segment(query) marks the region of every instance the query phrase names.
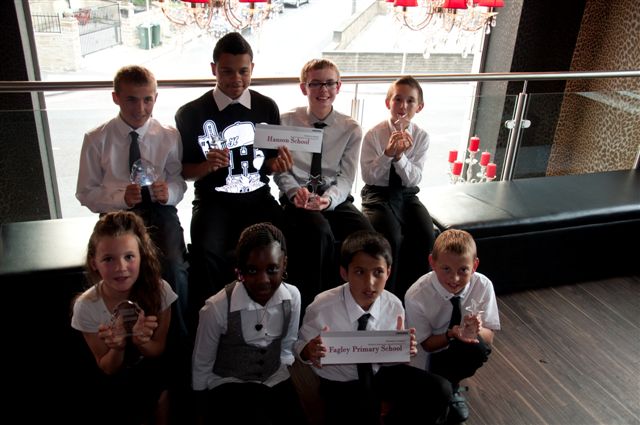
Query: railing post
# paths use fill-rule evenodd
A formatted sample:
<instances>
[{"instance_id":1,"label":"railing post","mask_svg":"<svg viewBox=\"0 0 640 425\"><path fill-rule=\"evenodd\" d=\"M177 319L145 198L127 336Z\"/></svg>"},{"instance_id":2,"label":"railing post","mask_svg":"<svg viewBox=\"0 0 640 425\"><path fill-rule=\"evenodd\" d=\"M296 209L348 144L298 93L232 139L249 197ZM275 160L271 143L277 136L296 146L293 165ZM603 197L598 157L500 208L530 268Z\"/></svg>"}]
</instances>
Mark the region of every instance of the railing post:
<instances>
[{"instance_id":1,"label":"railing post","mask_svg":"<svg viewBox=\"0 0 640 425\"><path fill-rule=\"evenodd\" d=\"M354 96L351 102L351 117L360 123L362 123L362 114L363 110L362 105L362 100L358 98L358 94L359 84L356 82Z\"/></svg>"},{"instance_id":2,"label":"railing post","mask_svg":"<svg viewBox=\"0 0 640 425\"><path fill-rule=\"evenodd\" d=\"M510 129L508 141L506 149L504 163L501 175L501 180L505 181L509 181L513 179L516 158L520 145L520 138L522 129L528 127L530 123L523 120L524 112L526 108L528 96L526 92L527 82L525 79L522 91L518 95L515 112L513 120L507 121L504 125Z\"/></svg>"}]
</instances>

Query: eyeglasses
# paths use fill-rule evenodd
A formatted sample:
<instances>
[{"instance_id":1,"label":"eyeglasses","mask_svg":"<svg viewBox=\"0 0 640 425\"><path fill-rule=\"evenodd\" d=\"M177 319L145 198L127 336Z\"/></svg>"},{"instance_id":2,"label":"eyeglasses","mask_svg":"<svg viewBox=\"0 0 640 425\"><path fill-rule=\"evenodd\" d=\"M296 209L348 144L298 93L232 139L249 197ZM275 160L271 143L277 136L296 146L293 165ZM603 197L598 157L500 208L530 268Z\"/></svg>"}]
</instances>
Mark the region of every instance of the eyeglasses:
<instances>
[{"instance_id":1,"label":"eyeglasses","mask_svg":"<svg viewBox=\"0 0 640 425\"><path fill-rule=\"evenodd\" d=\"M307 85L310 89L319 90L323 87L325 87L329 90L336 88L339 83L338 81L329 80L324 82L314 81L307 83Z\"/></svg>"}]
</instances>

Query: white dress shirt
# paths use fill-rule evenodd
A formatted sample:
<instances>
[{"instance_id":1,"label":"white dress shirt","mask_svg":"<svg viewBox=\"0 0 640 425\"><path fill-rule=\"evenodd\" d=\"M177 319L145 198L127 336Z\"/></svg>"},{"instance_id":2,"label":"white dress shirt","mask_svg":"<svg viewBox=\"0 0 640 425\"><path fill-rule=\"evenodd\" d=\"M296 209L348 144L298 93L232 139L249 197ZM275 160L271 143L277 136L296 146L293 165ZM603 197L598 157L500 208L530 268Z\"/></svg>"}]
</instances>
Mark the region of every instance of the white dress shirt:
<instances>
[{"instance_id":1,"label":"white dress shirt","mask_svg":"<svg viewBox=\"0 0 640 425\"><path fill-rule=\"evenodd\" d=\"M217 106L220 111L224 110L226 107L232 104L238 103L244 106L248 109L251 109L251 97L249 89L245 89L241 95L241 96L236 99L231 98L218 89L218 86L216 85L213 90L213 97L215 102Z\"/></svg>"},{"instance_id":2,"label":"white dress shirt","mask_svg":"<svg viewBox=\"0 0 640 425\"><path fill-rule=\"evenodd\" d=\"M295 352L298 357L308 342L320 334L323 327L328 326L330 331L356 331L358 327L358 319L365 313L372 314L367 323L367 330L397 330L397 316L405 317L401 301L393 294L385 290L378 297L368 311L364 311L355 301L349 289L349 282L339 286L320 293L307 308L295 347ZM312 367L315 373L321 377L335 381L352 381L358 379L357 364L341 364L339 365L327 365L320 368ZM373 370L376 374L380 366L373 363Z\"/></svg>"},{"instance_id":3,"label":"white dress shirt","mask_svg":"<svg viewBox=\"0 0 640 425\"><path fill-rule=\"evenodd\" d=\"M389 175L390 167L394 166L397 174L401 177L403 187L416 187L422 179L422 172L426 158L426 154L429 146L429 137L427 132L411 122L406 130L411 136L413 140L412 146L402 154L399 160L394 162L392 157L386 156L384 152L391 134L395 129L390 119L379 123L366 133L363 140L360 160L361 172L363 180L366 184L385 187L389 186Z\"/></svg>"},{"instance_id":4,"label":"white dress shirt","mask_svg":"<svg viewBox=\"0 0 640 425\"><path fill-rule=\"evenodd\" d=\"M442 334L447 331L453 308L450 299L454 296L460 296L460 305L462 316L470 313L466 308L471 306L473 299L478 303L479 309L483 311L481 315L483 327L494 330L500 330L500 324L497 303L492 283L487 277L477 272L472 275L469 283L459 294L453 294L447 291L438 280L436 274L432 271L419 278L407 291L405 295L405 303L407 315L407 327L414 327L416 331L416 340L418 344L418 354L412 358L412 365L424 369L428 366L428 354L420 344L433 334Z\"/></svg>"},{"instance_id":5,"label":"white dress shirt","mask_svg":"<svg viewBox=\"0 0 640 425\"><path fill-rule=\"evenodd\" d=\"M351 117L333 110L322 122L328 125L323 128L321 174L325 182L321 187L324 191L323 195L331 198L331 203L327 210L332 210L346 200L351 191L357 170L357 164L362 138L362 130L358 122ZM274 175L274 179L280 190L281 196L286 195L288 199L292 199L300 187L305 187L309 179L313 154L310 152L292 151L293 165L292 170ZM288 126L311 127L320 120L313 115L307 107L299 107L281 115L281 125Z\"/></svg>"},{"instance_id":6,"label":"white dress shirt","mask_svg":"<svg viewBox=\"0 0 640 425\"><path fill-rule=\"evenodd\" d=\"M269 386L275 385L289 378L288 366L294 363L293 345L296 340L300 317L301 299L299 290L293 285L282 283L264 307L252 300L241 282L236 282L231 297L230 312L240 311L243 337L247 344L256 346L265 347L281 336L284 319L282 305L283 300L291 300L291 314L287 334L282 336L281 347L281 365L275 373L262 383ZM197 391L213 388L225 383L245 381L232 377L223 378L213 372L221 335L227 332L228 303L225 289L224 288L207 300L200 311L193 355L193 389ZM255 328L258 323L263 325L259 331Z\"/></svg>"},{"instance_id":7,"label":"white dress shirt","mask_svg":"<svg viewBox=\"0 0 640 425\"><path fill-rule=\"evenodd\" d=\"M118 116L85 134L81 154L76 196L80 203L96 213L105 213L129 208L124 199L125 187L130 184L130 172L128 164L131 139L129 133L134 130ZM153 164L159 174L159 180L167 181L169 196L166 205L175 205L181 201L187 186L181 175L182 165L182 145L178 131L172 127L163 125L151 117L143 126L137 129L141 158Z\"/></svg>"}]
</instances>

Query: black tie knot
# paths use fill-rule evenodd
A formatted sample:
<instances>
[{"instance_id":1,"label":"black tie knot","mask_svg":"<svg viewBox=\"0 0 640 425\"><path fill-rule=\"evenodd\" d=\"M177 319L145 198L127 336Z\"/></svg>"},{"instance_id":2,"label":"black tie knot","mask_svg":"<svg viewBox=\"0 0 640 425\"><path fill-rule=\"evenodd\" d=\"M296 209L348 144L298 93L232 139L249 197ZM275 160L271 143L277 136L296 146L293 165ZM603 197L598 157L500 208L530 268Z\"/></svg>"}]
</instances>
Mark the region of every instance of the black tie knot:
<instances>
[{"instance_id":1,"label":"black tie knot","mask_svg":"<svg viewBox=\"0 0 640 425\"><path fill-rule=\"evenodd\" d=\"M367 323L369 319L371 316L371 314L367 313L360 316L360 318L358 320L358 330L366 330Z\"/></svg>"},{"instance_id":2,"label":"black tie knot","mask_svg":"<svg viewBox=\"0 0 640 425\"><path fill-rule=\"evenodd\" d=\"M323 122L317 122L312 125L316 128L321 129L322 129L327 126L327 124Z\"/></svg>"}]
</instances>

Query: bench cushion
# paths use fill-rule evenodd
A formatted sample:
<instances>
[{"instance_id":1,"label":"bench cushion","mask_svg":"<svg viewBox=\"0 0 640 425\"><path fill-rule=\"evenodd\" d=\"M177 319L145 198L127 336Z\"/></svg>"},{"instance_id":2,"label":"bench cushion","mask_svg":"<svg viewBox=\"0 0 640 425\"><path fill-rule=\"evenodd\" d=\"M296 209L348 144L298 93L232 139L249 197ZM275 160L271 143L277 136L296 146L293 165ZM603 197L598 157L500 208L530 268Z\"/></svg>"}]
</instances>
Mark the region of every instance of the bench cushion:
<instances>
[{"instance_id":1,"label":"bench cushion","mask_svg":"<svg viewBox=\"0 0 640 425\"><path fill-rule=\"evenodd\" d=\"M479 184L466 184L437 188L426 193L426 204L435 224L441 230L457 228L469 231L476 240L480 262L479 271L487 275L494 283L495 291L499 294L540 287L637 274L637 249L624 247L635 242L640 232L640 171L626 170L591 174L523 179L507 182L495 182Z\"/></svg>"},{"instance_id":2,"label":"bench cushion","mask_svg":"<svg viewBox=\"0 0 640 425\"><path fill-rule=\"evenodd\" d=\"M435 223L440 229L459 228L471 232L476 238L546 230L623 220L640 217L640 172L626 170L579 175L533 178L478 184L462 184L431 190L426 196L427 207Z\"/></svg>"}]
</instances>

